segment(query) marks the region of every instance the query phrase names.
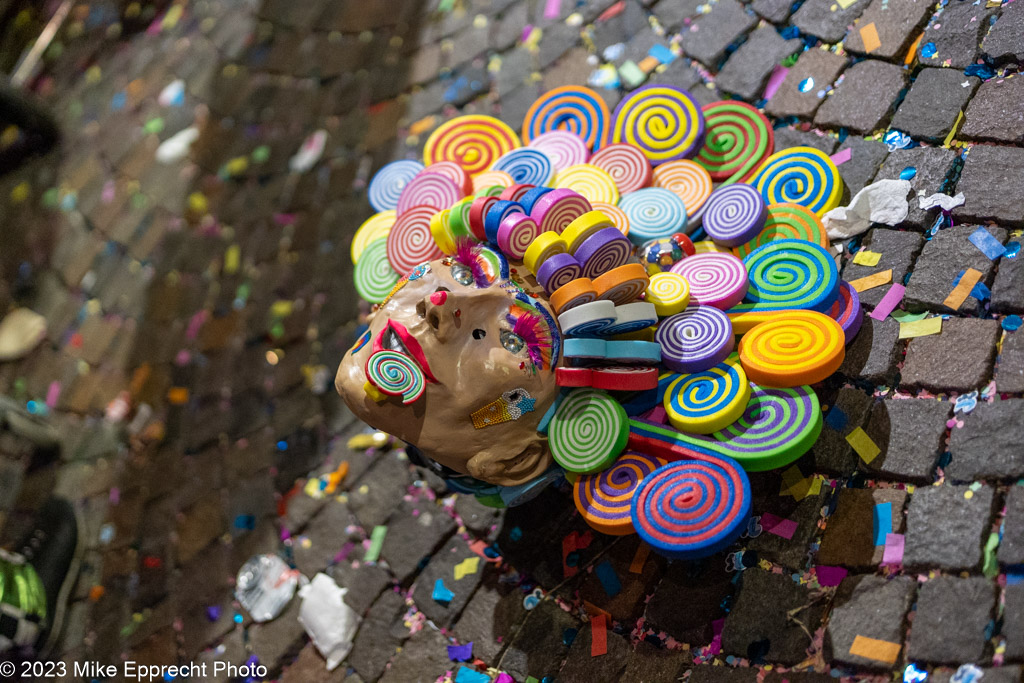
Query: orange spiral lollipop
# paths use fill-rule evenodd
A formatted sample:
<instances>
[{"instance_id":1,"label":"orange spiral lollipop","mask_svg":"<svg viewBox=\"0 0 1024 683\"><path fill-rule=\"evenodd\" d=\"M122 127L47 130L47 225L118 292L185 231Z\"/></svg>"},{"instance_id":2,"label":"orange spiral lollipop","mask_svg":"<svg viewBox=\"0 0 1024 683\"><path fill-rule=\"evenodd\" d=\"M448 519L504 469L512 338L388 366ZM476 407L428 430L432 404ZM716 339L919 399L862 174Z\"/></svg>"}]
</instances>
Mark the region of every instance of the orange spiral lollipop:
<instances>
[{"instance_id":1,"label":"orange spiral lollipop","mask_svg":"<svg viewBox=\"0 0 1024 683\"><path fill-rule=\"evenodd\" d=\"M841 326L827 315L812 311L795 310L779 312L750 329L741 339L739 349L740 360L749 379L761 386L785 388L814 384L827 378L839 368L845 356L845 336Z\"/></svg>"}]
</instances>

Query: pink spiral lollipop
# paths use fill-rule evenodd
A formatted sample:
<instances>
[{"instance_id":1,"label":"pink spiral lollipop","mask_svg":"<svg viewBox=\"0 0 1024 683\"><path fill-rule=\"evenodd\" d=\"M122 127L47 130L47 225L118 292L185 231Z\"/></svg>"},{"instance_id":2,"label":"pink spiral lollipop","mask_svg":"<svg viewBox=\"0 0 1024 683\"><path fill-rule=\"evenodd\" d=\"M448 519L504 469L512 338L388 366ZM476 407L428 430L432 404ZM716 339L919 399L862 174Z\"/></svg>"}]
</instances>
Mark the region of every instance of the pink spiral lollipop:
<instances>
[{"instance_id":1,"label":"pink spiral lollipop","mask_svg":"<svg viewBox=\"0 0 1024 683\"><path fill-rule=\"evenodd\" d=\"M735 343L731 321L724 312L711 306L690 306L682 312L664 319L659 324L655 334L655 341L661 345L663 365L679 373L691 374L707 370L724 361L733 350Z\"/></svg>"},{"instance_id":2,"label":"pink spiral lollipop","mask_svg":"<svg viewBox=\"0 0 1024 683\"><path fill-rule=\"evenodd\" d=\"M530 214L540 227L542 233L552 231L559 234L573 221L580 216L592 210L591 205L586 199L579 194L569 189L556 189L542 195L533 205Z\"/></svg>"},{"instance_id":3,"label":"pink spiral lollipop","mask_svg":"<svg viewBox=\"0 0 1024 683\"><path fill-rule=\"evenodd\" d=\"M473 193L473 185L472 180L468 173L460 166L454 162L448 161L440 161L430 165L427 171L431 173L437 173L449 177L461 191L461 196L467 196Z\"/></svg>"},{"instance_id":4,"label":"pink spiral lollipop","mask_svg":"<svg viewBox=\"0 0 1024 683\"><path fill-rule=\"evenodd\" d=\"M430 222L437 209L427 206L414 206L399 216L387 237L387 258L396 272L406 274L420 264L437 259L442 258L443 254L434 241L430 228Z\"/></svg>"},{"instance_id":5,"label":"pink spiral lollipop","mask_svg":"<svg viewBox=\"0 0 1024 683\"><path fill-rule=\"evenodd\" d=\"M629 260L632 252L632 244L616 227L602 228L590 236L579 246L574 255L582 267L583 277L594 279L608 271L626 264Z\"/></svg>"},{"instance_id":6,"label":"pink spiral lollipop","mask_svg":"<svg viewBox=\"0 0 1024 683\"><path fill-rule=\"evenodd\" d=\"M670 270L684 277L690 285L691 303L709 306L724 310L730 308L740 302L745 296L748 285L748 275L743 261L731 254L715 252L705 252L686 257L672 266Z\"/></svg>"},{"instance_id":7,"label":"pink spiral lollipop","mask_svg":"<svg viewBox=\"0 0 1024 683\"><path fill-rule=\"evenodd\" d=\"M589 163L602 169L610 175L619 191L623 195L648 186L652 183L652 165L642 149L627 143L615 143L602 148L592 156Z\"/></svg>"},{"instance_id":8,"label":"pink spiral lollipop","mask_svg":"<svg viewBox=\"0 0 1024 683\"><path fill-rule=\"evenodd\" d=\"M529 190L534 189L535 186L530 184L515 184L504 189L498 197L499 200L504 200L518 202Z\"/></svg>"},{"instance_id":9,"label":"pink spiral lollipop","mask_svg":"<svg viewBox=\"0 0 1024 683\"><path fill-rule=\"evenodd\" d=\"M553 130L532 139L527 146L538 150L546 154L550 159L557 172L575 165L586 163L591 155L585 142L578 136L570 132L562 130Z\"/></svg>"},{"instance_id":10,"label":"pink spiral lollipop","mask_svg":"<svg viewBox=\"0 0 1024 683\"><path fill-rule=\"evenodd\" d=\"M702 224L709 237L717 244L732 247L741 245L757 237L764 225L767 214L766 206L760 193L750 185L742 184L723 185L712 192L705 205Z\"/></svg>"},{"instance_id":11,"label":"pink spiral lollipop","mask_svg":"<svg viewBox=\"0 0 1024 683\"><path fill-rule=\"evenodd\" d=\"M540 232L539 225L529 216L522 213L514 213L507 216L501 221L497 234L497 243L503 253L515 260L522 260L526 250Z\"/></svg>"},{"instance_id":12,"label":"pink spiral lollipop","mask_svg":"<svg viewBox=\"0 0 1024 683\"><path fill-rule=\"evenodd\" d=\"M448 176L427 170L418 174L413 180L408 183L402 191L398 201L397 213L399 217L414 206L428 206L438 210L449 208L464 196L454 181Z\"/></svg>"}]
</instances>

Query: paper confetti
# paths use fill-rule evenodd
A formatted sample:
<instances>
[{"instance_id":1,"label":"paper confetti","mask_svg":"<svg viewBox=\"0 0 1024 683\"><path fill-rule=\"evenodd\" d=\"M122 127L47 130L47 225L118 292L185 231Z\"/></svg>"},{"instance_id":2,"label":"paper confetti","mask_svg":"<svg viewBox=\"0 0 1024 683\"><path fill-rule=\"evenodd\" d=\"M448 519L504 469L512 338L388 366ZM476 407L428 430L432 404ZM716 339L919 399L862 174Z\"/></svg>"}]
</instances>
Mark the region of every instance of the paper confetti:
<instances>
[{"instance_id":1,"label":"paper confetti","mask_svg":"<svg viewBox=\"0 0 1024 683\"><path fill-rule=\"evenodd\" d=\"M833 163L838 166L848 161L852 158L852 148L847 148L837 152L830 157Z\"/></svg>"},{"instance_id":2,"label":"paper confetti","mask_svg":"<svg viewBox=\"0 0 1024 683\"><path fill-rule=\"evenodd\" d=\"M815 567L815 572L819 585L825 587L838 586L847 575L849 571L845 568L837 566L819 565Z\"/></svg>"},{"instance_id":3,"label":"paper confetti","mask_svg":"<svg viewBox=\"0 0 1024 683\"><path fill-rule=\"evenodd\" d=\"M611 564L608 560L604 560L594 568L594 573L598 578L605 592L610 598L614 597L620 593L622 589L621 583L617 574Z\"/></svg>"},{"instance_id":4,"label":"paper confetti","mask_svg":"<svg viewBox=\"0 0 1024 683\"><path fill-rule=\"evenodd\" d=\"M850 434L846 436L846 440L857 453L865 463L871 463L880 452L879 448L861 427L857 427Z\"/></svg>"},{"instance_id":5,"label":"paper confetti","mask_svg":"<svg viewBox=\"0 0 1024 683\"><path fill-rule=\"evenodd\" d=\"M448 656L451 661L467 661L472 659L473 642L462 645L447 645Z\"/></svg>"},{"instance_id":6,"label":"paper confetti","mask_svg":"<svg viewBox=\"0 0 1024 683\"><path fill-rule=\"evenodd\" d=\"M886 537L892 531L892 518L893 514L891 502L876 504L874 508L873 524L874 536L874 545L878 546L885 545Z\"/></svg>"},{"instance_id":7,"label":"paper confetti","mask_svg":"<svg viewBox=\"0 0 1024 683\"><path fill-rule=\"evenodd\" d=\"M897 565L902 563L904 549L905 539L903 534L887 533L885 539L885 544L882 562L883 565Z\"/></svg>"},{"instance_id":8,"label":"paper confetti","mask_svg":"<svg viewBox=\"0 0 1024 683\"><path fill-rule=\"evenodd\" d=\"M897 308L902 300L905 293L905 286L894 282L886 293L868 316L879 321L884 320Z\"/></svg>"},{"instance_id":9,"label":"paper confetti","mask_svg":"<svg viewBox=\"0 0 1024 683\"><path fill-rule=\"evenodd\" d=\"M760 522L764 531L783 538L790 540L793 536L798 527L795 521L788 519L784 519L770 513L762 513Z\"/></svg>"},{"instance_id":10,"label":"paper confetti","mask_svg":"<svg viewBox=\"0 0 1024 683\"><path fill-rule=\"evenodd\" d=\"M963 303L970 294L975 285L982 279L983 275L980 271L972 268L967 268L957 284L943 302L943 305L953 310L958 310Z\"/></svg>"},{"instance_id":11,"label":"paper confetti","mask_svg":"<svg viewBox=\"0 0 1024 683\"><path fill-rule=\"evenodd\" d=\"M592 640L591 651L592 657L600 656L607 653L607 634L606 617L602 614L591 619Z\"/></svg>"},{"instance_id":12,"label":"paper confetti","mask_svg":"<svg viewBox=\"0 0 1024 683\"><path fill-rule=\"evenodd\" d=\"M386 526L379 525L374 527L371 533L370 545L366 551L364 558L364 562L374 562L379 559L382 546L388 530Z\"/></svg>"},{"instance_id":13,"label":"paper confetti","mask_svg":"<svg viewBox=\"0 0 1024 683\"><path fill-rule=\"evenodd\" d=\"M882 255L881 253L871 251L862 249L855 254L853 261L855 264L864 266L873 267L877 265Z\"/></svg>"},{"instance_id":14,"label":"paper confetti","mask_svg":"<svg viewBox=\"0 0 1024 683\"><path fill-rule=\"evenodd\" d=\"M864 52L870 53L881 47L881 42L874 21L862 27L859 32L864 45Z\"/></svg>"},{"instance_id":15,"label":"paper confetti","mask_svg":"<svg viewBox=\"0 0 1024 683\"><path fill-rule=\"evenodd\" d=\"M631 563L629 571L634 574L641 574L650 552L650 546L645 543L641 542L638 546Z\"/></svg>"},{"instance_id":16,"label":"paper confetti","mask_svg":"<svg viewBox=\"0 0 1024 683\"><path fill-rule=\"evenodd\" d=\"M455 683L490 683L491 679L488 675L465 666L462 666L458 671L455 678Z\"/></svg>"},{"instance_id":17,"label":"paper confetti","mask_svg":"<svg viewBox=\"0 0 1024 683\"><path fill-rule=\"evenodd\" d=\"M892 282L892 270L890 269L867 276L849 282L850 286L854 288L857 292L861 292Z\"/></svg>"},{"instance_id":18,"label":"paper confetti","mask_svg":"<svg viewBox=\"0 0 1024 683\"><path fill-rule=\"evenodd\" d=\"M837 4L844 10L848 8L858 0L837 0Z\"/></svg>"},{"instance_id":19,"label":"paper confetti","mask_svg":"<svg viewBox=\"0 0 1024 683\"><path fill-rule=\"evenodd\" d=\"M432 597L436 602L444 604L450 603L454 596L454 592L446 587L442 579L438 578L433 586Z\"/></svg>"},{"instance_id":20,"label":"paper confetti","mask_svg":"<svg viewBox=\"0 0 1024 683\"><path fill-rule=\"evenodd\" d=\"M454 567L454 576L455 580L460 580L466 576L472 575L477 572L479 565L479 557L470 557L465 559Z\"/></svg>"},{"instance_id":21,"label":"paper confetti","mask_svg":"<svg viewBox=\"0 0 1024 683\"><path fill-rule=\"evenodd\" d=\"M938 316L909 322L902 322L900 326L899 339L911 338L936 334L941 333L942 323L942 318Z\"/></svg>"},{"instance_id":22,"label":"paper confetti","mask_svg":"<svg viewBox=\"0 0 1024 683\"><path fill-rule=\"evenodd\" d=\"M857 635L849 651L850 654L885 663L891 665L895 663L899 655L901 644L867 637L862 635Z\"/></svg>"},{"instance_id":23,"label":"paper confetti","mask_svg":"<svg viewBox=\"0 0 1024 683\"><path fill-rule=\"evenodd\" d=\"M989 259L993 261L999 258L1005 254L1006 249L1000 241L993 236L983 227L979 227L976 231L971 234L968 239L973 244Z\"/></svg>"}]
</instances>

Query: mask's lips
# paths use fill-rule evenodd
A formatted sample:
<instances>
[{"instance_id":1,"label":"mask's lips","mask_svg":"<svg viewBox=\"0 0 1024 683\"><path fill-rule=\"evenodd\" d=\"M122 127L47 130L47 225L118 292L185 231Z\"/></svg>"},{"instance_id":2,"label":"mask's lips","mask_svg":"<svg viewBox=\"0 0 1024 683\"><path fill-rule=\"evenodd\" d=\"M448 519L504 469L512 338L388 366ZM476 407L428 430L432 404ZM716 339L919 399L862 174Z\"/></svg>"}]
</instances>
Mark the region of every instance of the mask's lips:
<instances>
[{"instance_id":1,"label":"mask's lips","mask_svg":"<svg viewBox=\"0 0 1024 683\"><path fill-rule=\"evenodd\" d=\"M373 340L373 352L384 350L391 350L407 356L414 360L423 372L426 379L431 382L438 382L432 373L419 342L412 336L404 325L389 319L387 324Z\"/></svg>"}]
</instances>

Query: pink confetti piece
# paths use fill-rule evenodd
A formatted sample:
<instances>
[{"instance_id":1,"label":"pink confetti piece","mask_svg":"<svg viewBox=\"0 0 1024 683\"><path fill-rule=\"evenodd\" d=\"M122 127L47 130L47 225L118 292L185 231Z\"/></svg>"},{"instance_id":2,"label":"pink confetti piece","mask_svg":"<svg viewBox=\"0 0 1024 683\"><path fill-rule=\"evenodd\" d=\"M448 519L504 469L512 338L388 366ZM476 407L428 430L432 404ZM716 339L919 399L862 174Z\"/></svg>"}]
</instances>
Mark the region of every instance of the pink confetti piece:
<instances>
[{"instance_id":1,"label":"pink confetti piece","mask_svg":"<svg viewBox=\"0 0 1024 683\"><path fill-rule=\"evenodd\" d=\"M901 564L903 559L905 539L903 534L888 533L886 535L882 563L884 565L896 565Z\"/></svg>"},{"instance_id":2,"label":"pink confetti piece","mask_svg":"<svg viewBox=\"0 0 1024 683\"><path fill-rule=\"evenodd\" d=\"M784 538L788 540L791 539L798 527L796 522L792 520L782 518L770 513L762 513L760 523L764 531Z\"/></svg>"},{"instance_id":3,"label":"pink confetti piece","mask_svg":"<svg viewBox=\"0 0 1024 683\"><path fill-rule=\"evenodd\" d=\"M819 585L825 587L834 586L838 586L849 571L842 567L821 565L817 565L815 570Z\"/></svg>"},{"instance_id":4,"label":"pink confetti piece","mask_svg":"<svg viewBox=\"0 0 1024 683\"><path fill-rule=\"evenodd\" d=\"M772 98L779 88L787 75L789 70L787 67L776 66L771 75L765 88L763 97L767 100Z\"/></svg>"},{"instance_id":5,"label":"pink confetti piece","mask_svg":"<svg viewBox=\"0 0 1024 683\"><path fill-rule=\"evenodd\" d=\"M838 152L837 152L830 157L833 163L837 166L842 164L850 160L852 156L852 148L847 148Z\"/></svg>"},{"instance_id":6,"label":"pink confetti piece","mask_svg":"<svg viewBox=\"0 0 1024 683\"><path fill-rule=\"evenodd\" d=\"M61 385L59 381L54 381L49 384L45 400L45 403L48 408L53 409L57 404L61 391Z\"/></svg>"},{"instance_id":7,"label":"pink confetti piece","mask_svg":"<svg viewBox=\"0 0 1024 683\"><path fill-rule=\"evenodd\" d=\"M544 14L544 19L554 19L558 18L561 12L561 0L547 0L545 7Z\"/></svg>"},{"instance_id":8,"label":"pink confetti piece","mask_svg":"<svg viewBox=\"0 0 1024 683\"><path fill-rule=\"evenodd\" d=\"M905 286L894 282L889 289L870 314L871 318L881 321L886 319L900 304L905 292Z\"/></svg>"}]
</instances>

